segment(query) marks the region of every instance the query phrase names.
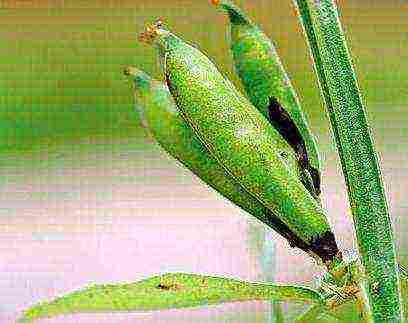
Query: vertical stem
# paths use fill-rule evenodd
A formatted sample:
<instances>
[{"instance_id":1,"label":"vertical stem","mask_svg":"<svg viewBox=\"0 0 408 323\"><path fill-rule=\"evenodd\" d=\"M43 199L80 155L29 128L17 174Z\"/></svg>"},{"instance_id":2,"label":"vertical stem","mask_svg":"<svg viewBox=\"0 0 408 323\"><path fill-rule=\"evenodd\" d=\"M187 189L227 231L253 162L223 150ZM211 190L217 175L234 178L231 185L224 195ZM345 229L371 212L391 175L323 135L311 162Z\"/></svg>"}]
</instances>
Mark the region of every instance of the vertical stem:
<instances>
[{"instance_id":1,"label":"vertical stem","mask_svg":"<svg viewBox=\"0 0 408 323\"><path fill-rule=\"evenodd\" d=\"M320 314L324 311L324 306L321 304L316 304L312 305L303 313L298 317L296 318L295 323L306 323L315 322Z\"/></svg>"},{"instance_id":2,"label":"vertical stem","mask_svg":"<svg viewBox=\"0 0 408 323\"><path fill-rule=\"evenodd\" d=\"M360 291L357 295L357 306L362 317L363 322L368 323L372 323L373 321L373 316L372 312L370 308L370 303L368 297L369 293L367 284L364 282L360 282L359 285Z\"/></svg>"},{"instance_id":3,"label":"vertical stem","mask_svg":"<svg viewBox=\"0 0 408 323\"><path fill-rule=\"evenodd\" d=\"M259 233L259 237L262 240L260 253L259 254L260 258L259 261L261 265L262 274L263 278L266 282L270 283L274 282L275 278L276 266L276 243L272 234L269 229L265 229ZM269 302L269 306L267 314L267 323L282 323L282 315L280 307L279 302L273 300Z\"/></svg>"},{"instance_id":4,"label":"vertical stem","mask_svg":"<svg viewBox=\"0 0 408 323\"><path fill-rule=\"evenodd\" d=\"M373 315L373 311L371 310L369 297L370 293L369 288L369 284L364 272L364 270L360 261L356 261L349 269L351 270L352 281L357 284L358 288L358 292L356 295L357 301L356 299L356 304L360 314L362 321L366 323L372 323L374 320Z\"/></svg>"},{"instance_id":5,"label":"vertical stem","mask_svg":"<svg viewBox=\"0 0 408 323\"><path fill-rule=\"evenodd\" d=\"M299 9L300 15L314 60L315 68L326 105L339 154L348 190L348 194L362 262L368 283L368 302L375 322L402 322L402 309L394 240L382 179L377 156L366 117L355 74L339 19L336 5L334 0L295 0Z\"/></svg>"},{"instance_id":6,"label":"vertical stem","mask_svg":"<svg viewBox=\"0 0 408 323\"><path fill-rule=\"evenodd\" d=\"M279 301L272 301L271 304L271 308L270 315L268 318L267 322L270 323L285 323L283 311L281 305Z\"/></svg>"}]
</instances>

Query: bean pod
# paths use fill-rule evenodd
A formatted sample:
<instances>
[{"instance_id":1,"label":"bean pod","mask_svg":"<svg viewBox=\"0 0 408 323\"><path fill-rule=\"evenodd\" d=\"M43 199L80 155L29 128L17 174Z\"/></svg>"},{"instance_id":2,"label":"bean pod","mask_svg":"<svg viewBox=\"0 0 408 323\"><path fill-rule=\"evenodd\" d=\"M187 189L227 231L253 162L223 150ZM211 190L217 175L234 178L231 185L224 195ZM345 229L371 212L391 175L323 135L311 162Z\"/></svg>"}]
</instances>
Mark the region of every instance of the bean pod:
<instances>
[{"instance_id":1,"label":"bean pod","mask_svg":"<svg viewBox=\"0 0 408 323\"><path fill-rule=\"evenodd\" d=\"M229 39L236 70L252 104L265 116L297 152L299 164L304 172L303 179L308 183L310 175L313 183L313 189L316 195L320 195L320 163L317 145L303 112L297 95L272 42L262 30L248 18L246 14L232 2L228 0L212 0L212 2L227 13L230 22Z\"/></svg>"},{"instance_id":2,"label":"bean pod","mask_svg":"<svg viewBox=\"0 0 408 323\"><path fill-rule=\"evenodd\" d=\"M281 135L242 94L237 91L230 81L226 80L213 63L200 51L160 26L152 25L143 35L143 40L156 46L163 63L167 84L181 114L213 156L231 175L249 193L287 225L291 232L302 240L315 253L324 261L332 261L338 252L335 239L320 204L310 193L301 182L296 153L289 144Z\"/></svg>"},{"instance_id":3,"label":"bean pod","mask_svg":"<svg viewBox=\"0 0 408 323\"><path fill-rule=\"evenodd\" d=\"M309 253L310 247L290 231L286 224L273 214L255 198L236 182L208 151L191 129L188 123L184 121L177 109L174 101L165 84L153 79L141 70L133 67L127 67L124 72L133 83L136 108L143 124L161 147L171 156L177 160L205 183L217 191L226 198L279 233L283 237L287 239L292 246L298 247Z\"/></svg>"}]
</instances>

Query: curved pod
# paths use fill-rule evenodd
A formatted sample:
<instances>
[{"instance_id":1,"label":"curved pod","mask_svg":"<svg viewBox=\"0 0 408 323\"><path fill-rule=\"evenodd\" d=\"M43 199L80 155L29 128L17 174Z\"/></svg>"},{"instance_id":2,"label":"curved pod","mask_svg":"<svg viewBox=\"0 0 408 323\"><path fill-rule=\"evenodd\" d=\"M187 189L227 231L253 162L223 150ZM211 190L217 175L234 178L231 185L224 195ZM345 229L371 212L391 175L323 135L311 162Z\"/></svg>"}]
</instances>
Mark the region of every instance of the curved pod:
<instances>
[{"instance_id":1,"label":"curved pod","mask_svg":"<svg viewBox=\"0 0 408 323\"><path fill-rule=\"evenodd\" d=\"M229 32L232 52L236 70L252 104L280 131L282 136L287 136L291 145L298 153L300 162L312 178L315 191L320 195L320 163L317 144L304 115L298 98L293 86L283 66L272 42L258 26L252 22L242 10L228 0L213 0L212 2L226 12L229 18L230 24ZM295 136L292 128L287 134L288 127L281 123L280 114L273 111L273 101L278 102L290 118L299 134Z\"/></svg>"},{"instance_id":2,"label":"curved pod","mask_svg":"<svg viewBox=\"0 0 408 323\"><path fill-rule=\"evenodd\" d=\"M154 26L144 32L144 39L155 44L163 60L167 83L179 110L201 141L224 168L253 196L289 227L291 231L305 243L311 246L311 250L325 261L333 260L338 251L336 243L324 213L318 201L316 201L300 181L297 160L295 152L275 128L271 127L268 122L246 98L235 89L231 82L226 80L211 61L197 49L187 44L167 30Z\"/></svg>"},{"instance_id":3,"label":"curved pod","mask_svg":"<svg viewBox=\"0 0 408 323\"><path fill-rule=\"evenodd\" d=\"M162 148L171 156L177 160L204 182L222 195L247 212L276 231L282 236L288 240L290 244L308 252L311 248L289 230L285 223L275 216L256 199L244 190L211 155L178 112L174 101L165 84L155 80L139 69L131 67L127 67L124 72L133 82L136 105L141 121Z\"/></svg>"}]
</instances>

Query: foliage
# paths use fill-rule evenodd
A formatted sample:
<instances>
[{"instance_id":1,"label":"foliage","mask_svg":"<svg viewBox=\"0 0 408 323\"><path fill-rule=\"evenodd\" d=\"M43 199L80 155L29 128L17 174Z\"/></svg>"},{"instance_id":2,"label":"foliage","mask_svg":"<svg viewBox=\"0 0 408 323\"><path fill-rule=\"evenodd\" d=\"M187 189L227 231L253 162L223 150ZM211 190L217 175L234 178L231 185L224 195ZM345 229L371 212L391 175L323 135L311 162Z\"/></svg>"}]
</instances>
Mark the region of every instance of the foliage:
<instances>
[{"instance_id":1,"label":"foliage","mask_svg":"<svg viewBox=\"0 0 408 323\"><path fill-rule=\"evenodd\" d=\"M215 304L227 302L254 300L280 300L305 301L311 303L322 303L322 297L319 293L309 288L303 287L243 282L238 280L225 278L182 273L173 273L146 279L135 283L111 285L100 285L89 287L83 290L67 294L50 302L46 302L35 306L25 312L19 323L26 323L42 317L53 317L58 315L82 312L120 311L147 311Z\"/></svg>"}]
</instances>

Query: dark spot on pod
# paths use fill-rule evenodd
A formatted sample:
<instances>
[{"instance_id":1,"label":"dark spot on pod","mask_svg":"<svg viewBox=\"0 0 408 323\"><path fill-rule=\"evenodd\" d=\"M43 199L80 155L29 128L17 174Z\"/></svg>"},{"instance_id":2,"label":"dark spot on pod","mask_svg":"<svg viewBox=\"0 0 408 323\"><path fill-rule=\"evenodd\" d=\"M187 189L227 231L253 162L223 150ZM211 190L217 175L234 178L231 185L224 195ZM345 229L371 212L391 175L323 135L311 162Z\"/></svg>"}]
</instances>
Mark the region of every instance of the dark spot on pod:
<instances>
[{"instance_id":1,"label":"dark spot on pod","mask_svg":"<svg viewBox=\"0 0 408 323\"><path fill-rule=\"evenodd\" d=\"M286 110L283 107L277 100L274 96L269 99L268 114L270 123L272 124L285 139L295 151L298 151L304 141L297 127Z\"/></svg>"},{"instance_id":2,"label":"dark spot on pod","mask_svg":"<svg viewBox=\"0 0 408 323\"><path fill-rule=\"evenodd\" d=\"M320 184L321 186L320 174L318 170L313 167L309 164L307 169L312 179L315 190L317 195L320 195L321 191Z\"/></svg>"},{"instance_id":3,"label":"dark spot on pod","mask_svg":"<svg viewBox=\"0 0 408 323\"><path fill-rule=\"evenodd\" d=\"M129 76L130 74L130 68L128 67L124 67L123 72L124 75Z\"/></svg>"},{"instance_id":4,"label":"dark spot on pod","mask_svg":"<svg viewBox=\"0 0 408 323\"><path fill-rule=\"evenodd\" d=\"M293 149L295 149L297 156L297 160L299 165L302 169L306 169L307 168L309 163L309 159L307 153L304 143L300 143Z\"/></svg>"},{"instance_id":5,"label":"dark spot on pod","mask_svg":"<svg viewBox=\"0 0 408 323\"><path fill-rule=\"evenodd\" d=\"M266 225L269 221L270 227L272 227L276 231L284 238L288 241L290 247L295 247L299 248L307 253L309 249L310 251L310 245L309 245L300 239L297 235L293 233L289 227L281 220L275 216L272 212L268 210L268 212L266 215L267 220Z\"/></svg>"},{"instance_id":6,"label":"dark spot on pod","mask_svg":"<svg viewBox=\"0 0 408 323\"><path fill-rule=\"evenodd\" d=\"M274 96L269 99L268 112L269 122L280 134L294 150L297 156L298 164L301 170L307 170L311 176L314 188L312 193L311 188L306 187L312 195L316 194L319 195L321 191L320 186L320 174L318 170L311 166L307 152L304 140L299 130L287 111L284 108Z\"/></svg>"},{"instance_id":7,"label":"dark spot on pod","mask_svg":"<svg viewBox=\"0 0 408 323\"><path fill-rule=\"evenodd\" d=\"M338 254L339 256L339 250L333 233L329 231L328 231L313 241L310 247L310 250L314 252L316 254L321 258L323 262L331 262Z\"/></svg>"}]
</instances>

